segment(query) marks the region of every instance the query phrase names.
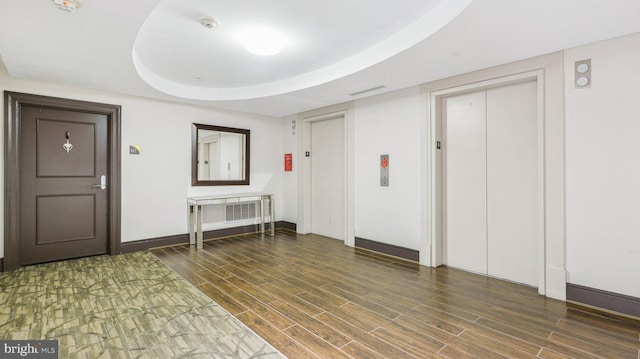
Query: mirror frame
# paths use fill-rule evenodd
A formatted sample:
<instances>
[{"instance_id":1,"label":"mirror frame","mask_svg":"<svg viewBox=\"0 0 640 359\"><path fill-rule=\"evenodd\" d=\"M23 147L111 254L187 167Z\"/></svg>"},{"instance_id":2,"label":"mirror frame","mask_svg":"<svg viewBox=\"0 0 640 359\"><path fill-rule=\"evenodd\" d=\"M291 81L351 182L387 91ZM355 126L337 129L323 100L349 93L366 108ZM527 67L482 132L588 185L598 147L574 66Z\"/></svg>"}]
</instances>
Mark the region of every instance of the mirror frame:
<instances>
[{"instance_id":1,"label":"mirror frame","mask_svg":"<svg viewBox=\"0 0 640 359\"><path fill-rule=\"evenodd\" d=\"M191 182L192 186L215 186L238 185L249 185L250 165L250 130L203 124L193 123L192 128L192 144L191 148L192 152ZM198 180L198 130L205 130L236 133L245 135L245 145L244 168L245 178L238 180Z\"/></svg>"}]
</instances>

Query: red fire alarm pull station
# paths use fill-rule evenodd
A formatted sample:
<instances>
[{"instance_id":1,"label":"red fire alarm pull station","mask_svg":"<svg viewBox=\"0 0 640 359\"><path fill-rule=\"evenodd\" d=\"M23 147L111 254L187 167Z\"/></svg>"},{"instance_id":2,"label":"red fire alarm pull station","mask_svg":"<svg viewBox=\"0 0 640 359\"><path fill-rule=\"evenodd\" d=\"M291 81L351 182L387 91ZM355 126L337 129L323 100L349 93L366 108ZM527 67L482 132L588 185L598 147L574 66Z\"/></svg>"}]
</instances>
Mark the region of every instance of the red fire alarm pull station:
<instances>
[{"instance_id":1,"label":"red fire alarm pull station","mask_svg":"<svg viewBox=\"0 0 640 359\"><path fill-rule=\"evenodd\" d=\"M284 170L287 171L292 171L292 154L290 153L286 153L288 154L284 154Z\"/></svg>"}]
</instances>

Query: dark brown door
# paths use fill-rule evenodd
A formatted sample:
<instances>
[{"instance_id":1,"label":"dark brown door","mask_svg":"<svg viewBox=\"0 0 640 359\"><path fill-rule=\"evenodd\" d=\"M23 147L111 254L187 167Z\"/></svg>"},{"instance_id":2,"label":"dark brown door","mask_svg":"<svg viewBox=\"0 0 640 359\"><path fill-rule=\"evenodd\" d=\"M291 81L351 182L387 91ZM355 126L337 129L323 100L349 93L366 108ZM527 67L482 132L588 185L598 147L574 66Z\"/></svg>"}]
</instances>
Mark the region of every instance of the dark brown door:
<instances>
[{"instance_id":1,"label":"dark brown door","mask_svg":"<svg viewBox=\"0 0 640 359\"><path fill-rule=\"evenodd\" d=\"M31 264L108 253L108 224L109 192L108 153L107 115L101 114L23 106L21 110L20 135L20 241L20 264ZM101 186L103 175L105 186Z\"/></svg>"}]
</instances>

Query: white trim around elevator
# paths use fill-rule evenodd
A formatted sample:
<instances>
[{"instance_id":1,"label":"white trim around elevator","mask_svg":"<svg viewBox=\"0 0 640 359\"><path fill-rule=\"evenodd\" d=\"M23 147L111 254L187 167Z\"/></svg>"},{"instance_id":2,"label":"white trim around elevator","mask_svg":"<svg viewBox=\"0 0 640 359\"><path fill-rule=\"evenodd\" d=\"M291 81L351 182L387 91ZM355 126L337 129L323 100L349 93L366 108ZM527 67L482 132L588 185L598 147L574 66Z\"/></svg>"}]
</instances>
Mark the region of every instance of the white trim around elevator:
<instances>
[{"instance_id":1,"label":"white trim around elevator","mask_svg":"<svg viewBox=\"0 0 640 359\"><path fill-rule=\"evenodd\" d=\"M314 122L339 118L344 118L345 168L344 194L345 207L344 244L353 247L355 242L354 205L354 120L352 103L345 103L299 114L296 127L302 129L298 133L298 156L301 160L301 174L298 180L298 188L299 194L297 232L303 234L311 232L311 173L310 158L305 156L305 152L310 151L311 125Z\"/></svg>"},{"instance_id":2,"label":"white trim around elevator","mask_svg":"<svg viewBox=\"0 0 640 359\"><path fill-rule=\"evenodd\" d=\"M423 85L422 90L427 99L427 116L426 161L422 164L426 179L423 183L424 202L426 210L424 237L420 248L422 264L434 267L440 265L441 246L438 242L442 236L442 229L438 224L442 204L439 197L441 183L438 179L440 162L437 152L436 145L440 138L440 127L438 121L439 102L443 96L498 86L534 78L537 82L538 108L539 186L538 190L543 194L538 207L538 212L543 220L539 221L539 293L560 300L566 300L565 238L564 223L564 149L563 66L563 57L561 52L471 73Z\"/></svg>"}]
</instances>

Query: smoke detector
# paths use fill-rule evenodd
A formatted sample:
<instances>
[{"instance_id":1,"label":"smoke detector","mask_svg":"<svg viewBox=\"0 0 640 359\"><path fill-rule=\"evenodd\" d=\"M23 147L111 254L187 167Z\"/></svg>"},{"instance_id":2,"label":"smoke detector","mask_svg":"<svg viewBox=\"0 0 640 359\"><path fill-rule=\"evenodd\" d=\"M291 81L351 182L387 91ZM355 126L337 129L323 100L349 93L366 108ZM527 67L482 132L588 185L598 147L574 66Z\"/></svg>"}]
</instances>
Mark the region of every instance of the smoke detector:
<instances>
[{"instance_id":1,"label":"smoke detector","mask_svg":"<svg viewBox=\"0 0 640 359\"><path fill-rule=\"evenodd\" d=\"M68 12L74 12L79 5L78 1L76 0L52 0L57 7L61 10Z\"/></svg>"},{"instance_id":2,"label":"smoke detector","mask_svg":"<svg viewBox=\"0 0 640 359\"><path fill-rule=\"evenodd\" d=\"M200 20L201 25L202 25L207 28L210 29L217 27L219 24L215 19L211 18L204 18Z\"/></svg>"}]
</instances>

